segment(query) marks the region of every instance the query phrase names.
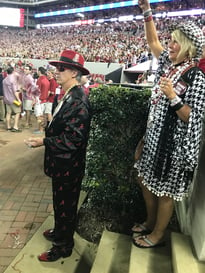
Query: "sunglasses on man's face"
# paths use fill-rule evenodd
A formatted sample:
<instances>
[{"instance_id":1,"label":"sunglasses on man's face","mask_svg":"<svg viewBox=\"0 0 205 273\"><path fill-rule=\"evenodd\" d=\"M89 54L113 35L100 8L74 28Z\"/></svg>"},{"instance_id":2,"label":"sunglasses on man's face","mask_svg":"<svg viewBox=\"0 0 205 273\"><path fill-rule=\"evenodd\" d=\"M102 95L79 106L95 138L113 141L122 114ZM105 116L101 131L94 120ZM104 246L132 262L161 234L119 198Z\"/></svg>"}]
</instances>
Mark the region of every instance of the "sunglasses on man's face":
<instances>
[{"instance_id":1,"label":"sunglasses on man's face","mask_svg":"<svg viewBox=\"0 0 205 273\"><path fill-rule=\"evenodd\" d=\"M68 67L66 67L62 65L59 65L55 68L60 72L64 72L66 70L71 69Z\"/></svg>"}]
</instances>

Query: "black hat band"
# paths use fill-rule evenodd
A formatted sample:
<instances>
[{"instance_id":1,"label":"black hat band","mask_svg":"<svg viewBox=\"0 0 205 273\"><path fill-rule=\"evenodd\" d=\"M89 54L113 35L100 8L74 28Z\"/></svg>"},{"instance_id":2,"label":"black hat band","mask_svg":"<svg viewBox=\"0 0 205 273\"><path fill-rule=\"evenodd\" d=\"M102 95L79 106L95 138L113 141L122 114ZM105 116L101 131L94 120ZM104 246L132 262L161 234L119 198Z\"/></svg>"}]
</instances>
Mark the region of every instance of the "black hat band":
<instances>
[{"instance_id":1,"label":"black hat band","mask_svg":"<svg viewBox=\"0 0 205 273\"><path fill-rule=\"evenodd\" d=\"M72 63L77 65L83 67L83 65L77 62L74 62L72 59L62 56L60 57L60 61L67 62L68 62L68 66L70 62L72 65Z\"/></svg>"}]
</instances>

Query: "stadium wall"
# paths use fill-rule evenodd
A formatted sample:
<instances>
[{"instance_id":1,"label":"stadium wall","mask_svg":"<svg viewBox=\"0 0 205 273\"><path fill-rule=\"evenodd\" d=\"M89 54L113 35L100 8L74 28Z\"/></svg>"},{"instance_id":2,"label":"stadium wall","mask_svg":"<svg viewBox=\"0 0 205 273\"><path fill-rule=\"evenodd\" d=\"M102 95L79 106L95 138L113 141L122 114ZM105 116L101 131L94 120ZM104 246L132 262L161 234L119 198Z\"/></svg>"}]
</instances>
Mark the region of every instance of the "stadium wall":
<instances>
[{"instance_id":1,"label":"stadium wall","mask_svg":"<svg viewBox=\"0 0 205 273\"><path fill-rule=\"evenodd\" d=\"M113 81L117 82L121 82L121 74L124 67L124 65L117 63L111 63L93 62L85 62L85 66L90 72L90 73L94 78L99 77L103 79L107 76L105 75L112 75L112 77L110 77ZM49 64L49 60L41 59L24 59L21 61L24 61L26 63L30 63L33 65L34 69L38 69L38 67L43 67L48 68ZM20 58L1 57L0 60L0 67L5 61L6 60L14 60L18 61L19 59ZM114 74L112 73L115 72Z\"/></svg>"}]
</instances>

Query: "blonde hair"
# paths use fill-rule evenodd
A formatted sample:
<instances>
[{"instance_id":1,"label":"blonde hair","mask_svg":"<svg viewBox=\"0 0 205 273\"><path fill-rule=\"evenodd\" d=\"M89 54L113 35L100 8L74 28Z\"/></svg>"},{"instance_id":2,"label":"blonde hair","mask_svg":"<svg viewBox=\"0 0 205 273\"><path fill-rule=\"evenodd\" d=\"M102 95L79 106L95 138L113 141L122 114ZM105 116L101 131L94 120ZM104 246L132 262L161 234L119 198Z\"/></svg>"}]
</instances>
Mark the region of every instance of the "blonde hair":
<instances>
[{"instance_id":1,"label":"blonde hair","mask_svg":"<svg viewBox=\"0 0 205 273\"><path fill-rule=\"evenodd\" d=\"M184 33L181 30L177 29L173 31L171 35L173 40L175 40L180 44L181 48L177 57L179 60L183 59L187 57L187 58L191 59L195 57L196 57L196 52L197 54L196 48L192 41L186 37Z\"/></svg>"}]
</instances>

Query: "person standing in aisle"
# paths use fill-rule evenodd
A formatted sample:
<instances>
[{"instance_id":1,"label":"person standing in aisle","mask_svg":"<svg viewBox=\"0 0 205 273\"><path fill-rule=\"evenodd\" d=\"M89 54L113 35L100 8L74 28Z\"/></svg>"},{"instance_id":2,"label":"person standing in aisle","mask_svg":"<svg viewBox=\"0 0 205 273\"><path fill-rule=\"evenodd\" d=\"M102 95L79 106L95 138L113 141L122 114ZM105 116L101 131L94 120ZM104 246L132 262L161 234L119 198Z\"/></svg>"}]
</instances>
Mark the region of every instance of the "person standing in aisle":
<instances>
[{"instance_id":1,"label":"person standing in aisle","mask_svg":"<svg viewBox=\"0 0 205 273\"><path fill-rule=\"evenodd\" d=\"M44 131L46 124L46 113L45 115L46 104L48 96L50 85L50 83L47 77L46 72L47 72L45 68L43 67L39 67L38 70L38 78L36 84L40 91L39 100L39 102L37 97L37 101L39 103L36 103L35 107L38 105L40 109L39 109L37 118L38 126L37 130L33 132L36 134L42 134Z\"/></svg>"},{"instance_id":2,"label":"person standing in aisle","mask_svg":"<svg viewBox=\"0 0 205 273\"><path fill-rule=\"evenodd\" d=\"M3 99L3 78L2 69L0 66L0 121L4 121L5 115L5 105Z\"/></svg>"},{"instance_id":3,"label":"person standing in aisle","mask_svg":"<svg viewBox=\"0 0 205 273\"><path fill-rule=\"evenodd\" d=\"M13 132L21 132L21 129L19 129L19 121L21 110L21 102L19 94L18 82L16 74L13 67L9 67L7 70L7 75L5 79L3 81L3 90L4 102L6 106L6 122L7 130ZM14 124L12 128L11 124L11 115L14 114Z\"/></svg>"},{"instance_id":4,"label":"person standing in aisle","mask_svg":"<svg viewBox=\"0 0 205 273\"><path fill-rule=\"evenodd\" d=\"M24 74L22 77L22 90L23 106L23 110L25 110L26 114L26 119L24 128L28 130L31 126L32 127L31 119L31 115L35 98L35 97L39 95L40 90L39 89L36 85L33 77L32 76L32 68L30 65L26 65L24 68Z\"/></svg>"},{"instance_id":5,"label":"person standing in aisle","mask_svg":"<svg viewBox=\"0 0 205 273\"><path fill-rule=\"evenodd\" d=\"M43 234L45 238L53 243L53 247L49 250L39 255L38 260L46 262L50 262L55 261L62 257L67 257L71 255L74 244L74 239L73 239L76 222L77 212L77 206L81 187L81 183L84 176L86 155L86 149L89 135L91 116L91 108L88 98L80 86L80 82L81 76L89 74L89 72L84 66L84 59L82 55L72 50L64 50L61 55L59 61L53 61L49 63L57 68L56 77L58 83L65 91L64 95L59 102L53 114L53 116L45 132L45 137L37 138L29 138L26 142L29 147L36 147L45 146L45 153L44 168L45 174L52 178L54 218L54 227L44 232Z\"/></svg>"}]
</instances>

